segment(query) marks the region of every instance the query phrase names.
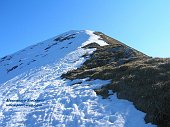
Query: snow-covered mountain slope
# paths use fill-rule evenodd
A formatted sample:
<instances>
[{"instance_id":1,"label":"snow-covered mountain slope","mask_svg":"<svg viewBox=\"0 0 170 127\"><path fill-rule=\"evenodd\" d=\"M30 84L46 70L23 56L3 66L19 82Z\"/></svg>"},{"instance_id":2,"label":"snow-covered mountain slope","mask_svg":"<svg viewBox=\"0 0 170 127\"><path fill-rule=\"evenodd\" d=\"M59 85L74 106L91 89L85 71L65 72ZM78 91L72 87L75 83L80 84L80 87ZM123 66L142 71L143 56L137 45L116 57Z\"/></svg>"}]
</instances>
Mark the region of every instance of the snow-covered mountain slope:
<instances>
[{"instance_id":1,"label":"snow-covered mountain slope","mask_svg":"<svg viewBox=\"0 0 170 127\"><path fill-rule=\"evenodd\" d=\"M81 46L82 43L88 40L89 36L88 34L87 34L83 31L70 31L61 35L54 37L50 39L37 44L24 49L18 52L11 55L6 56L0 59L0 83L2 83L18 75L31 69L39 67L44 65L53 63L64 57L64 56L72 51L76 50L77 47Z\"/></svg>"},{"instance_id":2,"label":"snow-covered mountain slope","mask_svg":"<svg viewBox=\"0 0 170 127\"><path fill-rule=\"evenodd\" d=\"M94 90L108 84L111 80L91 80L87 77L83 79L78 79L70 80L61 78L61 75L69 71L80 67L90 56L97 48L82 48L92 43L96 43L101 46L110 45L103 41L91 31L86 30L84 31L70 31L68 32L50 39L36 45L31 46L14 54L5 57L0 60L0 122L0 126L5 127L39 127L52 127L50 126L59 127L82 127L86 126L108 127L108 126L117 127L150 127L155 125L149 124L145 124L144 118L145 114L134 107L132 103L125 100L117 99L116 95L109 91L110 97L104 100L101 96L97 96Z\"/></svg>"}]
</instances>

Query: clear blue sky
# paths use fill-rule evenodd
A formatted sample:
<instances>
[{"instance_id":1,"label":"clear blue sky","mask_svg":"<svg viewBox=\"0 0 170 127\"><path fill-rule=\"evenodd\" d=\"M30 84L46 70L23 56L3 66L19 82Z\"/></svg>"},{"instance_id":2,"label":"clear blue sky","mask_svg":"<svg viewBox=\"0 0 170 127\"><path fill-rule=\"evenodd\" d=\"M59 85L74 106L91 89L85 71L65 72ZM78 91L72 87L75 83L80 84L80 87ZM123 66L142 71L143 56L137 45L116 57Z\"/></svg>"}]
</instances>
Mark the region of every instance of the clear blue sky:
<instances>
[{"instance_id":1,"label":"clear blue sky","mask_svg":"<svg viewBox=\"0 0 170 127\"><path fill-rule=\"evenodd\" d=\"M148 55L156 57L170 57L170 0L104 0L0 0L0 57L13 53L19 50L28 46L44 40L70 30L81 30L86 29L104 32L106 34L113 37L134 48L143 52Z\"/></svg>"}]
</instances>

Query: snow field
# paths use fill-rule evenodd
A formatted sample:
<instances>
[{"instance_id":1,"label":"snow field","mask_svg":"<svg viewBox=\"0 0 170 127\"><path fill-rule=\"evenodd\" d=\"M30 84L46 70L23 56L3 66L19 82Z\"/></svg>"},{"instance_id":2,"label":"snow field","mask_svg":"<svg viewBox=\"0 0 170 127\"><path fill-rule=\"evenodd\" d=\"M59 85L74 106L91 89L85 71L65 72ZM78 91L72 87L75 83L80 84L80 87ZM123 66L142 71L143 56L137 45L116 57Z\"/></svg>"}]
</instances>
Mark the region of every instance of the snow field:
<instances>
[{"instance_id":1,"label":"snow field","mask_svg":"<svg viewBox=\"0 0 170 127\"><path fill-rule=\"evenodd\" d=\"M111 81L96 80L88 81L88 77L85 79L77 79L72 81L60 78L62 74L79 67L84 63L87 58L81 57L85 54L91 54L96 49L84 49L80 47L95 42L99 42L100 46L107 45L107 43L98 40L98 36L93 34L93 32L89 31L84 32L90 37L86 41L82 40L73 40L82 43L82 45L75 47L68 47L67 50L62 52L62 55L56 57L57 59L49 63L34 69L28 71L19 75L12 79L0 85L0 126L5 127L35 127L33 126L40 127L90 127L137 127L150 127L155 126L150 124L145 124L144 119L145 114L139 111L134 107L132 103L125 100L117 99L116 95L109 91L110 95L108 99L104 99L103 100L101 96L97 96L94 90L108 84ZM6 99L17 100L40 100L40 102L7 102ZM7 104L41 104L41 106L7 106ZM50 52L56 51L53 48ZM62 41L63 45L66 44Z\"/></svg>"}]
</instances>

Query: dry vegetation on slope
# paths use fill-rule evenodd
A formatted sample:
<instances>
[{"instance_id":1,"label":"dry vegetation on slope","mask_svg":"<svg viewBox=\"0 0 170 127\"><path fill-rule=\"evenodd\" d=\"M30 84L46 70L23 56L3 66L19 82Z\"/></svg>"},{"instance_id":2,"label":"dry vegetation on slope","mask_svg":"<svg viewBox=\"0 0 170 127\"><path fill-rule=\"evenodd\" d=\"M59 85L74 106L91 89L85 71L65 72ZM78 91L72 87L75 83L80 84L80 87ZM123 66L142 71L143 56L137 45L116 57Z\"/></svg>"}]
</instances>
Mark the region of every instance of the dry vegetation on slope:
<instances>
[{"instance_id":1,"label":"dry vegetation on slope","mask_svg":"<svg viewBox=\"0 0 170 127\"><path fill-rule=\"evenodd\" d=\"M62 77L70 79L84 78L88 77L91 79L112 79L112 83L100 89L95 90L97 94L101 95L106 99L108 95L108 90L112 90L112 91L117 93L118 98L126 99L133 102L136 108L146 113L145 121L154 123L161 127L170 126L170 58L153 58L146 55L136 50L129 47L122 43L99 32L95 32L95 34L100 36L101 39L110 44L111 45L101 47L95 43L95 42L83 48L97 48L97 50L91 55L89 60L88 60L79 68L62 75Z\"/></svg>"}]
</instances>

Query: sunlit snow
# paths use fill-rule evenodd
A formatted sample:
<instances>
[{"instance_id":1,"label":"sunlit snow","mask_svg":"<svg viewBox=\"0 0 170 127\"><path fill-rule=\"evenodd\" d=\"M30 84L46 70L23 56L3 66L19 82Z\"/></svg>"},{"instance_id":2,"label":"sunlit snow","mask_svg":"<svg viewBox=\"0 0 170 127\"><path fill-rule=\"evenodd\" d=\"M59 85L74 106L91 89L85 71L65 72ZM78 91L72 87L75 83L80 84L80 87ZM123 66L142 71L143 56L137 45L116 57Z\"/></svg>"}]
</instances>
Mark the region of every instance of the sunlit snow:
<instances>
[{"instance_id":1,"label":"sunlit snow","mask_svg":"<svg viewBox=\"0 0 170 127\"><path fill-rule=\"evenodd\" d=\"M10 66L18 65L18 61L22 58L23 63L20 67L15 69L7 74L5 72L5 67L0 70L1 74L0 95L0 126L5 127L53 127L95 127L93 126L102 127L152 127L152 124L145 124L144 118L145 114L137 110L131 102L125 100L117 99L116 95L109 91L110 95L108 99L104 99L100 96L97 96L94 90L108 84L111 80L95 80L89 81L88 78L82 79L69 80L60 78L62 74L79 67L83 64L87 58L81 57L85 54L89 55L97 49L83 49L82 46L95 42L102 46L107 45L107 43L100 40L98 36L94 35L92 31L71 31L62 35L62 36L76 34L74 38L60 42L56 44L54 40L56 37L40 43L32 48L32 46L27 48L22 52L22 50L12 55ZM8 63L8 60L0 64L2 66ZM48 52L43 50L48 47L50 48ZM37 60L29 64L28 64L32 59Z\"/></svg>"}]
</instances>

